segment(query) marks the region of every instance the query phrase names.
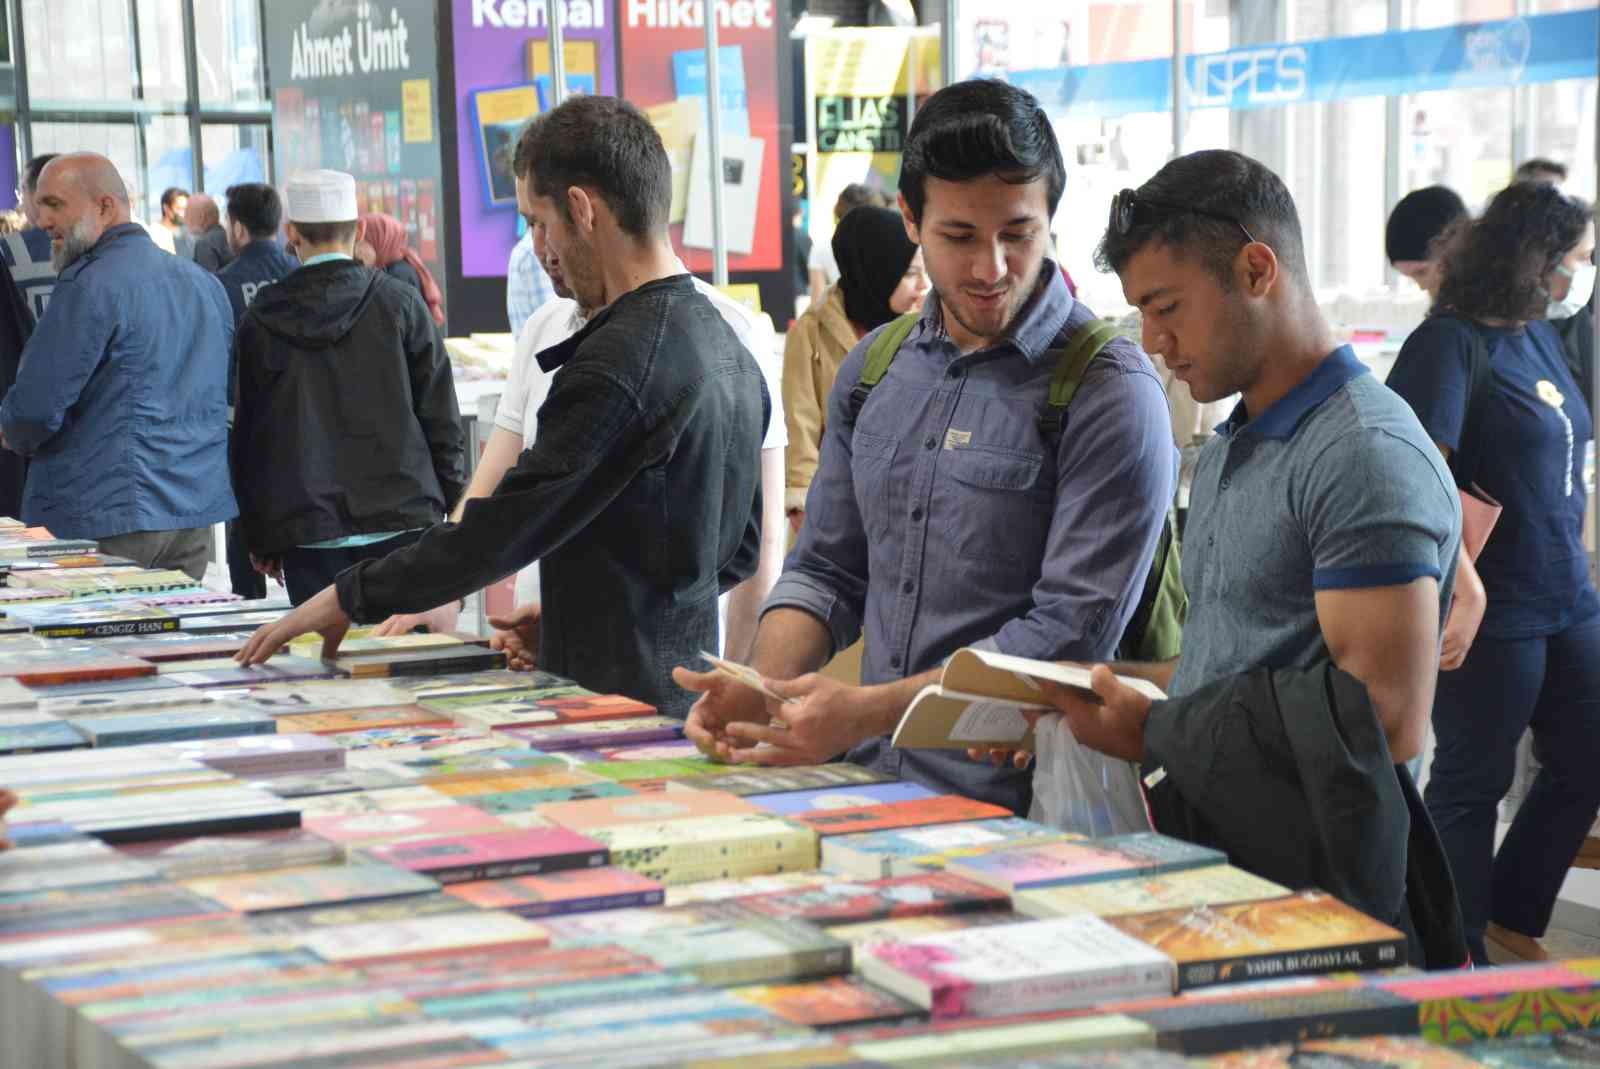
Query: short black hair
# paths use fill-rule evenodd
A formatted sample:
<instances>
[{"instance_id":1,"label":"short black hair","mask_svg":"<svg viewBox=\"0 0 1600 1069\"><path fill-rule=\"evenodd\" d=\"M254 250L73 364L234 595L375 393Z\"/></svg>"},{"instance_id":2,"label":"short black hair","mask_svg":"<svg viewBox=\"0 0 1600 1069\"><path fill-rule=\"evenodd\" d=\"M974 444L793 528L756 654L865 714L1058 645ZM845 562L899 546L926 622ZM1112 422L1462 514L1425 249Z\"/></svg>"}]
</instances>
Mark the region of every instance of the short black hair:
<instances>
[{"instance_id":1,"label":"short black hair","mask_svg":"<svg viewBox=\"0 0 1600 1069\"><path fill-rule=\"evenodd\" d=\"M358 220L310 223L308 222L294 222L295 228L306 241L314 245L347 244L354 242L358 228Z\"/></svg>"},{"instance_id":2,"label":"short black hair","mask_svg":"<svg viewBox=\"0 0 1600 1069\"><path fill-rule=\"evenodd\" d=\"M1549 300L1547 277L1582 238L1591 218L1586 203L1562 193L1546 180L1517 182L1498 193L1478 220L1456 226L1442 254L1444 273L1434 309L1472 318L1495 318L1520 321L1542 318Z\"/></svg>"},{"instance_id":3,"label":"short black hair","mask_svg":"<svg viewBox=\"0 0 1600 1069\"><path fill-rule=\"evenodd\" d=\"M262 239L275 237L280 226L283 214L282 202L275 188L263 183L243 183L228 187L226 191L227 213L229 220L243 225L252 238Z\"/></svg>"},{"instance_id":4,"label":"short black hair","mask_svg":"<svg viewBox=\"0 0 1600 1069\"><path fill-rule=\"evenodd\" d=\"M58 157L60 153L46 153L32 157L24 166L24 188L28 190L35 190L43 170L49 163Z\"/></svg>"},{"instance_id":5,"label":"short black hair","mask_svg":"<svg viewBox=\"0 0 1600 1069\"><path fill-rule=\"evenodd\" d=\"M836 199L833 209L835 221L840 221L851 211L860 206L888 207L887 198L877 190L865 183L853 182L845 186Z\"/></svg>"},{"instance_id":6,"label":"short black hair","mask_svg":"<svg viewBox=\"0 0 1600 1069\"><path fill-rule=\"evenodd\" d=\"M188 191L180 187L169 187L163 191L160 200L160 204L163 209L169 208L178 198L191 196Z\"/></svg>"},{"instance_id":7,"label":"short black hair","mask_svg":"<svg viewBox=\"0 0 1600 1069\"><path fill-rule=\"evenodd\" d=\"M638 239L659 235L667 228L672 196L671 168L661 138L647 117L638 108L620 98L597 95L577 95L531 121L521 135L513 161L515 174L531 178L532 193L553 199L565 217L569 211L566 193L572 186L587 186L598 191L624 232Z\"/></svg>"},{"instance_id":8,"label":"short black hair","mask_svg":"<svg viewBox=\"0 0 1600 1069\"><path fill-rule=\"evenodd\" d=\"M1136 206L1126 233L1112 220L1094 256L1100 270L1120 273L1131 258L1152 241L1167 245L1179 254L1195 254L1225 288L1231 285L1233 260L1248 241L1246 234L1271 247L1288 274L1309 285L1301 226L1292 196L1280 178L1260 162L1232 150L1202 150L1173 159L1135 191Z\"/></svg>"},{"instance_id":9,"label":"short black hair","mask_svg":"<svg viewBox=\"0 0 1600 1069\"><path fill-rule=\"evenodd\" d=\"M1535 157L1525 161L1516 168L1513 178L1514 182L1550 180L1560 183L1567 179L1569 172L1567 166L1549 158Z\"/></svg>"},{"instance_id":10,"label":"short black hair","mask_svg":"<svg viewBox=\"0 0 1600 1069\"><path fill-rule=\"evenodd\" d=\"M1398 202L1388 218L1385 234L1386 256L1391 264L1406 261L1427 261L1433 258L1438 240L1451 225L1467 213L1467 208L1461 197L1448 187L1436 185L1412 191Z\"/></svg>"},{"instance_id":11,"label":"short black hair","mask_svg":"<svg viewBox=\"0 0 1600 1069\"><path fill-rule=\"evenodd\" d=\"M925 182L928 177L960 183L995 174L1008 183L1024 184L1043 179L1046 183L1048 212L1053 217L1064 188L1065 170L1062 155L1048 116L1030 93L1003 82L989 79L974 79L953 84L933 94L916 112L903 152L899 187L914 220L920 224L926 201Z\"/></svg>"}]
</instances>

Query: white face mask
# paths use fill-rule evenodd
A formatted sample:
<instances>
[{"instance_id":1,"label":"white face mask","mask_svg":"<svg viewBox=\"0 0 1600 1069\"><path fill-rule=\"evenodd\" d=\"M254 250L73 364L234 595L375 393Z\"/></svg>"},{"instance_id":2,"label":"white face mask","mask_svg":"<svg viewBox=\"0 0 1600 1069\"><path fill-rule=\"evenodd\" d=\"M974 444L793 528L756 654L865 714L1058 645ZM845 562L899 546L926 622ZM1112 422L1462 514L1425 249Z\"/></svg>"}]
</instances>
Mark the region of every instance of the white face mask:
<instances>
[{"instance_id":1,"label":"white face mask","mask_svg":"<svg viewBox=\"0 0 1600 1069\"><path fill-rule=\"evenodd\" d=\"M1555 271L1569 278L1570 284L1567 295L1559 301L1551 300L1547 306L1546 318L1553 320L1566 319L1578 314L1587 304L1593 293L1596 280L1596 264L1582 264L1574 270L1561 265L1556 267Z\"/></svg>"}]
</instances>

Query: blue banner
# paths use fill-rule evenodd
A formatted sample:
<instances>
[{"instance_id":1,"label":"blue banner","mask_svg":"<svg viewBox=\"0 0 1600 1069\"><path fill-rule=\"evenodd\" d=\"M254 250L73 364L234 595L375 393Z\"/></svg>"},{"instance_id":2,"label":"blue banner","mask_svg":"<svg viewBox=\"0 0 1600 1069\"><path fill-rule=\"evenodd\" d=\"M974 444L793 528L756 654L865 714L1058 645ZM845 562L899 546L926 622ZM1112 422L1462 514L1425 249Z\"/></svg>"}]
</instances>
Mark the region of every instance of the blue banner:
<instances>
[{"instance_id":1,"label":"blue banner","mask_svg":"<svg viewBox=\"0 0 1600 1069\"><path fill-rule=\"evenodd\" d=\"M1241 110L1448 89L1472 89L1595 77L1600 71L1597 49L1600 7L1584 10L1438 28L1245 47L1185 57L1189 107ZM1158 59L1088 66L1013 71L1002 77L1034 94L1049 112L1062 117L1111 117L1134 113L1172 110L1171 60Z\"/></svg>"}]
</instances>

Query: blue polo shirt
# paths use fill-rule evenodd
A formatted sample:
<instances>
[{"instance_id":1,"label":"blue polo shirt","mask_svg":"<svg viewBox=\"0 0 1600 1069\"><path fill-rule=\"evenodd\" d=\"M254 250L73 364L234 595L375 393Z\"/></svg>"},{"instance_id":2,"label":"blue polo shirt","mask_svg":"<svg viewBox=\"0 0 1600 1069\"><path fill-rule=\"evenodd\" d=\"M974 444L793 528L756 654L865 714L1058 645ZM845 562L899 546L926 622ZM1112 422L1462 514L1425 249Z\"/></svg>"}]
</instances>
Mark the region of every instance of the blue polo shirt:
<instances>
[{"instance_id":1,"label":"blue polo shirt","mask_svg":"<svg viewBox=\"0 0 1600 1069\"><path fill-rule=\"evenodd\" d=\"M1531 638L1557 633L1600 611L1589 573L1582 532L1586 499L1583 470L1586 447L1594 435L1589 408L1567 365L1560 337L1547 321L1535 321L1518 330L1480 329L1488 348L1493 391L1483 409L1483 427L1475 428L1476 482L1505 508L1477 563L1489 599L1480 634L1501 639ZM1431 317L1406 340L1387 383L1412 406L1430 437L1455 451L1461 448L1469 387L1473 327L1454 317Z\"/></svg>"},{"instance_id":2,"label":"blue polo shirt","mask_svg":"<svg viewBox=\"0 0 1600 1069\"><path fill-rule=\"evenodd\" d=\"M1180 696L1222 677L1255 669L1308 667L1330 657L1313 602L1317 591L1403 585L1423 576L1439 579L1441 627L1451 596L1460 531L1459 498L1443 458L1405 402L1374 378L1348 347L1340 347L1283 398L1252 419L1241 403L1199 455L1183 546L1183 574L1191 605L1172 693Z\"/></svg>"}]
</instances>

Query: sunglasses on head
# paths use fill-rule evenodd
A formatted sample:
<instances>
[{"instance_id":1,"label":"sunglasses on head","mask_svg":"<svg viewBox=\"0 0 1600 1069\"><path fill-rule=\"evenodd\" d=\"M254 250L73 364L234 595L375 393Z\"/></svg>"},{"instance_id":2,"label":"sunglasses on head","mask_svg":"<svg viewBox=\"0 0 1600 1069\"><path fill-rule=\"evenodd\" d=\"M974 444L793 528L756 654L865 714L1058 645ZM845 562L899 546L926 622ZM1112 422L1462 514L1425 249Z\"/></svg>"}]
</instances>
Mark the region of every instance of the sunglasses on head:
<instances>
[{"instance_id":1,"label":"sunglasses on head","mask_svg":"<svg viewBox=\"0 0 1600 1069\"><path fill-rule=\"evenodd\" d=\"M1125 188L1114 196L1111 207L1110 228L1119 236L1125 236L1133 230L1136 213L1142 209L1147 211L1152 210L1168 214L1189 213L1211 218L1237 226L1244 234L1248 242L1255 243L1256 239L1240 219L1228 214L1188 205L1181 205L1140 196L1136 190Z\"/></svg>"}]
</instances>

